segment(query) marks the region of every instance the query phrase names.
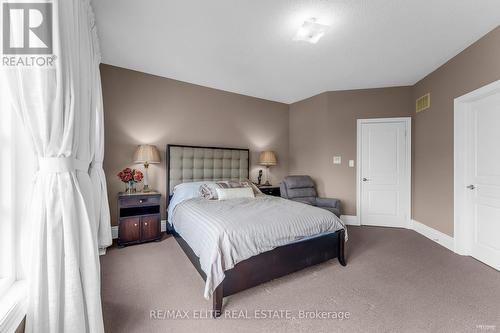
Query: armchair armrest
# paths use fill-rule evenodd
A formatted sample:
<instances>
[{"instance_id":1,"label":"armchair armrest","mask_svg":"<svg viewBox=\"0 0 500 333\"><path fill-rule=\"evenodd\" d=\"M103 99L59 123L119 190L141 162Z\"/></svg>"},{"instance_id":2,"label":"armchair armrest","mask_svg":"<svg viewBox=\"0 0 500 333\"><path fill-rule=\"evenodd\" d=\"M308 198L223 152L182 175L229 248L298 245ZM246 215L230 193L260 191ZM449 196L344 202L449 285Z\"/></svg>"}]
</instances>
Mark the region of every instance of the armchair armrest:
<instances>
[{"instance_id":1,"label":"armchair armrest","mask_svg":"<svg viewBox=\"0 0 500 333\"><path fill-rule=\"evenodd\" d=\"M316 205L319 207L330 207L340 209L340 200L332 198L321 198L317 197L316 200Z\"/></svg>"},{"instance_id":2,"label":"armchair armrest","mask_svg":"<svg viewBox=\"0 0 500 333\"><path fill-rule=\"evenodd\" d=\"M288 193L286 185L284 181L282 181L279 186L280 186L280 194L282 198L288 199Z\"/></svg>"}]
</instances>

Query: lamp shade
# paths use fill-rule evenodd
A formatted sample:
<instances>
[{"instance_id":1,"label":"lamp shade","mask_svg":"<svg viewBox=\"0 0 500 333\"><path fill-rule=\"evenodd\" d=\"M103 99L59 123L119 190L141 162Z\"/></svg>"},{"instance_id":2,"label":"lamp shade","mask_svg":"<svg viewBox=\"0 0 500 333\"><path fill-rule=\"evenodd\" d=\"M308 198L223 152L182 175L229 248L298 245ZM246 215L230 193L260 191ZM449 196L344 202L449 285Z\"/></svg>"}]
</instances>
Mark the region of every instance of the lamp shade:
<instances>
[{"instance_id":1,"label":"lamp shade","mask_svg":"<svg viewBox=\"0 0 500 333\"><path fill-rule=\"evenodd\" d=\"M139 145L136 150L133 157L134 163L146 163L151 164L160 163L160 155L158 150L156 146L152 145Z\"/></svg>"},{"instance_id":2,"label":"lamp shade","mask_svg":"<svg viewBox=\"0 0 500 333\"><path fill-rule=\"evenodd\" d=\"M272 151L264 151L263 153L262 151L259 157L259 164L265 166L273 166L277 165L277 161L276 154Z\"/></svg>"}]
</instances>

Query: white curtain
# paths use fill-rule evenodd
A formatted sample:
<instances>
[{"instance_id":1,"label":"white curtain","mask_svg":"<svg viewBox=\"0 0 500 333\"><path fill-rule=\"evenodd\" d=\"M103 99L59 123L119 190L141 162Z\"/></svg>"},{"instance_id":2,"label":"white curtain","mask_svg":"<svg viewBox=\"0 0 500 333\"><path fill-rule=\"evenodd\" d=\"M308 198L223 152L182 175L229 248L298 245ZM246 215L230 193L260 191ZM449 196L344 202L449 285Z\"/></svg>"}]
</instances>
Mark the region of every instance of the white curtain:
<instances>
[{"instance_id":1,"label":"white curtain","mask_svg":"<svg viewBox=\"0 0 500 333\"><path fill-rule=\"evenodd\" d=\"M99 57L92 11L88 0L54 0L53 5L53 52L56 57L54 67L13 67L6 70L7 80L14 108L21 118L29 133L38 158L38 170L35 179L29 207L32 226L32 242L31 265L27 268L29 284L26 332L104 332L100 293L99 247L105 247L111 243L111 239L104 173L102 169L103 151L103 125L102 100L98 68Z\"/></svg>"},{"instance_id":2,"label":"white curtain","mask_svg":"<svg viewBox=\"0 0 500 333\"><path fill-rule=\"evenodd\" d=\"M93 13L90 8L89 16L91 23L92 52L93 54L92 60L93 62L92 66L93 70L92 74L93 78L92 91L92 109L95 113L95 126L94 130L95 140L95 144L94 157L90 167L90 176L94 187L95 219L97 224L98 236L98 246L102 255L106 248L112 244L112 239L110 215L105 174L103 169L104 149L104 120L101 81L99 66L101 59L97 30Z\"/></svg>"}]
</instances>

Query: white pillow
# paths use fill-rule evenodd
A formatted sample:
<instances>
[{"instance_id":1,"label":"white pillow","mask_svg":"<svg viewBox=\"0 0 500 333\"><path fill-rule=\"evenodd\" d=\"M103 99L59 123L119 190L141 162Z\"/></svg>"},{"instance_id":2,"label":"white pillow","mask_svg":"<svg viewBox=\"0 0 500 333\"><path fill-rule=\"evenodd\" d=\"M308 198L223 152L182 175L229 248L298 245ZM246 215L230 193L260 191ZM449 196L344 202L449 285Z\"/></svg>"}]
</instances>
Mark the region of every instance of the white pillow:
<instances>
[{"instance_id":1,"label":"white pillow","mask_svg":"<svg viewBox=\"0 0 500 333\"><path fill-rule=\"evenodd\" d=\"M173 214L173 210L175 206L183 201L194 198L200 197L199 188L202 184L211 183L208 181L203 181L201 182L194 182L182 183L175 186L173 191L173 195L169 202L168 213L168 221L172 224L171 218Z\"/></svg>"},{"instance_id":2,"label":"white pillow","mask_svg":"<svg viewBox=\"0 0 500 333\"><path fill-rule=\"evenodd\" d=\"M255 198L255 196L252 188L250 187L243 187L241 188L218 188L216 189L218 197L218 200L226 200L238 198Z\"/></svg>"},{"instance_id":3,"label":"white pillow","mask_svg":"<svg viewBox=\"0 0 500 333\"><path fill-rule=\"evenodd\" d=\"M192 182L182 183L175 186L173 190L173 195L179 197L183 199L188 199L200 196L199 191L199 187L204 184L212 183L214 182L207 181L204 181L200 182Z\"/></svg>"}]
</instances>

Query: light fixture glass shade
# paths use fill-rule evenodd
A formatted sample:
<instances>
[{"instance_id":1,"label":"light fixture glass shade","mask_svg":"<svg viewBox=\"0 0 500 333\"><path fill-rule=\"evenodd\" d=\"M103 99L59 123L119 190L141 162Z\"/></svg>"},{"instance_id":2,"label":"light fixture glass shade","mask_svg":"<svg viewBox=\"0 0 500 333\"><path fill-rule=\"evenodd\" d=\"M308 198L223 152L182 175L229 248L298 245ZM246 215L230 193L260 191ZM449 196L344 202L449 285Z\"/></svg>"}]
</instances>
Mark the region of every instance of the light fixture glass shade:
<instances>
[{"instance_id":1,"label":"light fixture glass shade","mask_svg":"<svg viewBox=\"0 0 500 333\"><path fill-rule=\"evenodd\" d=\"M261 152L259 159L259 164L265 166L273 166L277 165L277 161L276 154L272 151L263 151L265 152Z\"/></svg>"},{"instance_id":2,"label":"light fixture glass shade","mask_svg":"<svg viewBox=\"0 0 500 333\"><path fill-rule=\"evenodd\" d=\"M136 150L133 157L134 163L144 163L153 164L160 163L160 155L158 150L156 146L152 145L139 145Z\"/></svg>"},{"instance_id":3,"label":"light fixture glass shade","mask_svg":"<svg viewBox=\"0 0 500 333\"><path fill-rule=\"evenodd\" d=\"M305 41L314 44L318 42L320 38L324 35L328 27L329 26L317 23L316 18L311 18L305 21L299 29L293 39L296 41Z\"/></svg>"}]
</instances>

